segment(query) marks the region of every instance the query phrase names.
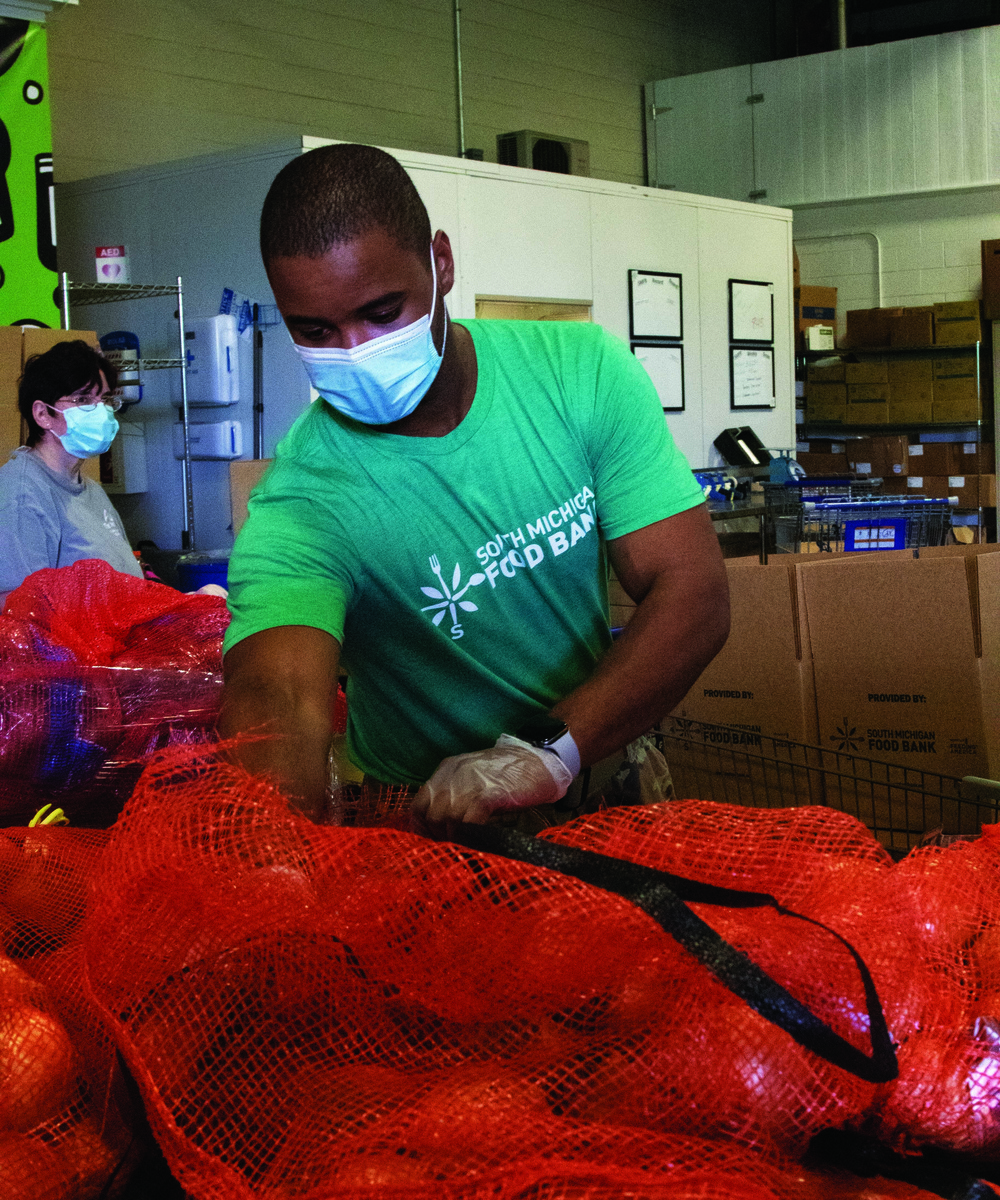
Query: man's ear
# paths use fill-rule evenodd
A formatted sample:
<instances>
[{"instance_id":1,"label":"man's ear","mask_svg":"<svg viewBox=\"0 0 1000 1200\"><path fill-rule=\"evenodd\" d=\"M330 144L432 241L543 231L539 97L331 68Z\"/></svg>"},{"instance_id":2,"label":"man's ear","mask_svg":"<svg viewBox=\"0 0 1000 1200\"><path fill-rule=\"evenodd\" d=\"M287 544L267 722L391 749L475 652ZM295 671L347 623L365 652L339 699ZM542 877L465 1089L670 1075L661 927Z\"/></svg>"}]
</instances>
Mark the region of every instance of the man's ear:
<instances>
[{"instance_id":1,"label":"man's ear","mask_svg":"<svg viewBox=\"0 0 1000 1200\"><path fill-rule=\"evenodd\" d=\"M455 264L450 241L447 234L443 230L439 230L435 233L432 243L433 253L438 276L438 288L442 295L448 294L454 286L455 274Z\"/></svg>"}]
</instances>

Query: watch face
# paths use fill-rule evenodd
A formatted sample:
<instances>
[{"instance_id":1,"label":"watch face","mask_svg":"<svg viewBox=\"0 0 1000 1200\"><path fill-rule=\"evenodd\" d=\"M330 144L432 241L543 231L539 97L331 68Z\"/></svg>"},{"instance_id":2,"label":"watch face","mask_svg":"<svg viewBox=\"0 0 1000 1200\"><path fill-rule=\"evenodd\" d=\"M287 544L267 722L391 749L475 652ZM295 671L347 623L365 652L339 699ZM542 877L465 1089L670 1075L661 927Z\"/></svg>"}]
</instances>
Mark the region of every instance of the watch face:
<instances>
[{"instance_id":1,"label":"watch face","mask_svg":"<svg viewBox=\"0 0 1000 1200\"><path fill-rule=\"evenodd\" d=\"M536 746L547 746L558 740L566 732L568 727L559 718L546 714L539 714L525 722L517 731L515 736Z\"/></svg>"}]
</instances>

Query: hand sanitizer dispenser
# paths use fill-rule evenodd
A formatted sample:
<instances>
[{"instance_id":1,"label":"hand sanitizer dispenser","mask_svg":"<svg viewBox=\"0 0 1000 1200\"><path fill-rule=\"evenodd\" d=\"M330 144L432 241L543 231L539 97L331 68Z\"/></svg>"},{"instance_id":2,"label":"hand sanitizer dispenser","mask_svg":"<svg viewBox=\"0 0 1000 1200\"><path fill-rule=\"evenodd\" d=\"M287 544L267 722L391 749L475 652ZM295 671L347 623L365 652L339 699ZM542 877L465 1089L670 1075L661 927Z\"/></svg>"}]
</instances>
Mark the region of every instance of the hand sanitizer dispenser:
<instances>
[{"instance_id":1,"label":"hand sanitizer dispenser","mask_svg":"<svg viewBox=\"0 0 1000 1200\"><path fill-rule=\"evenodd\" d=\"M188 404L195 406L223 406L235 404L239 401L238 320L234 314L221 314L212 317L191 319L185 322L185 343L187 374Z\"/></svg>"}]
</instances>

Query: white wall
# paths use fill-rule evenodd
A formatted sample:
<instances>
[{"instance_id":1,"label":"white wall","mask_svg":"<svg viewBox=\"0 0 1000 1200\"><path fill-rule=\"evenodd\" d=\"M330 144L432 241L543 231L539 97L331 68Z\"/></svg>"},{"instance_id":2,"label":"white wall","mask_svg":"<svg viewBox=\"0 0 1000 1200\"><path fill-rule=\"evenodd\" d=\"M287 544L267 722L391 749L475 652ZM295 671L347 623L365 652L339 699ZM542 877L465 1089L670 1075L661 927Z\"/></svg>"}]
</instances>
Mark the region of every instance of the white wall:
<instances>
[{"instance_id":1,"label":"white wall","mask_svg":"<svg viewBox=\"0 0 1000 1200\"><path fill-rule=\"evenodd\" d=\"M741 199L753 194L771 204L792 206L853 198L890 196L1000 182L1000 29L999 25L802 56L658 81L645 89L659 110L655 118L647 111L650 182Z\"/></svg>"},{"instance_id":2,"label":"white wall","mask_svg":"<svg viewBox=\"0 0 1000 1200\"><path fill-rule=\"evenodd\" d=\"M791 218L785 210L396 150L426 202L433 226L448 231L457 255L458 277L448 305L454 317L474 317L476 295L589 302L596 322L626 341L629 334L627 272L631 267L682 273L687 411L669 415L669 426L694 467L717 461L710 443L726 427L750 423L767 446L792 448L793 436ZM129 248L135 282L163 282L182 274L189 316L216 312L222 288L228 285L266 304L272 301L257 249L256 226L262 199L276 171L296 153L321 142L308 138L279 147L168 164L61 186L57 193L63 250L72 278L92 278L94 245L125 243ZM170 450L170 427L177 415L170 402L179 398L176 371L149 374L150 393L129 418L145 424L152 490L143 496L121 498L119 507L132 540L150 537L164 549L178 546L182 503L179 466ZM732 277L764 280L774 284L777 403L775 410L730 411L727 281ZM282 326L267 332L265 352L265 457L308 402L308 383ZM76 310L73 323L79 328L132 329L140 334L144 351L170 353L176 334L168 301L144 301ZM229 544L228 463L193 463L197 545L203 550ZM252 422L250 375L246 370L240 403L232 409L196 411L195 419L241 419L248 455Z\"/></svg>"},{"instance_id":3,"label":"white wall","mask_svg":"<svg viewBox=\"0 0 1000 1200\"><path fill-rule=\"evenodd\" d=\"M838 287L838 323L840 335L845 332L844 313L851 308L925 305L940 301L975 299L981 296L980 241L1000 238L1000 185L980 189L802 207L794 210L794 239L800 262L802 283ZM877 268L875 238L880 249L881 273Z\"/></svg>"}]
</instances>

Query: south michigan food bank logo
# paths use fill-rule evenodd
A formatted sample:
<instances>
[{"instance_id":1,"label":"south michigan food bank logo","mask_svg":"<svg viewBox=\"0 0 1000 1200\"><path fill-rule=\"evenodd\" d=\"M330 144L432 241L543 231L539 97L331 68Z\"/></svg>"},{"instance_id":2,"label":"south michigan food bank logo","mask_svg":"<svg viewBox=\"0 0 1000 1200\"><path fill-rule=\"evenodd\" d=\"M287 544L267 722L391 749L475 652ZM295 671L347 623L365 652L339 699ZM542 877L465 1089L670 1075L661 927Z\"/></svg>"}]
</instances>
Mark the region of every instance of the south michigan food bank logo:
<instances>
[{"instance_id":1,"label":"south michigan food bank logo","mask_svg":"<svg viewBox=\"0 0 1000 1200\"><path fill-rule=\"evenodd\" d=\"M847 751L854 753L862 746L862 739L857 729L845 716L840 725L836 727L837 731L835 735L830 735L830 740L838 743L837 749L842 752Z\"/></svg>"},{"instance_id":2,"label":"south michigan food bank logo","mask_svg":"<svg viewBox=\"0 0 1000 1200\"><path fill-rule=\"evenodd\" d=\"M458 618L458 608L467 613L478 611L478 606L470 600L463 599L469 588L480 585L487 577L482 573L474 573L465 585L461 586L461 566L456 563L452 576L450 589L445 582L437 555L431 555L429 559L430 567L440 582L440 589L428 586L421 586L421 592L437 602L423 607L421 611L434 613L432 621L435 626L439 626L448 614L453 622L449 630L454 641L465 635Z\"/></svg>"}]
</instances>

